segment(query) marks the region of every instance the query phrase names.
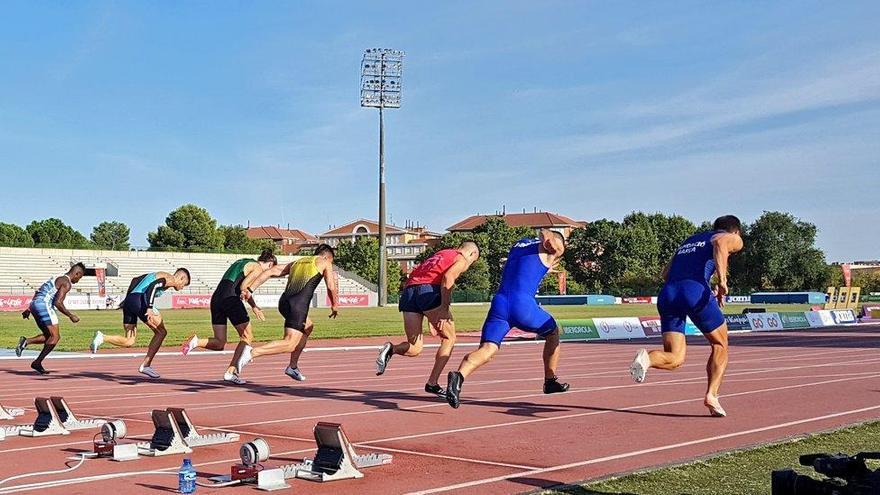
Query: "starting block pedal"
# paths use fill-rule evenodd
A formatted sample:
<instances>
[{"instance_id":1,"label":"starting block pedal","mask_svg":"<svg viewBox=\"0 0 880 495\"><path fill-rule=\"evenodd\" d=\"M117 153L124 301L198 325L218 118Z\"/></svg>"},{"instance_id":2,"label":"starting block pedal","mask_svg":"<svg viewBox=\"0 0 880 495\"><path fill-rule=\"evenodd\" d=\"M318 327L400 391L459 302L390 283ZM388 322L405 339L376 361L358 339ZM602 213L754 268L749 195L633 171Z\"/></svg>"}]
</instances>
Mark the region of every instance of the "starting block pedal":
<instances>
[{"instance_id":1,"label":"starting block pedal","mask_svg":"<svg viewBox=\"0 0 880 495\"><path fill-rule=\"evenodd\" d=\"M183 408L169 408L165 410L153 410L152 415L155 431L151 441L139 443L138 448L142 455L153 456L159 456L191 453L193 448L233 442L238 441L240 436L234 433L215 433L203 435L199 433Z\"/></svg>"},{"instance_id":2,"label":"starting block pedal","mask_svg":"<svg viewBox=\"0 0 880 495\"><path fill-rule=\"evenodd\" d=\"M357 455L340 424L335 423L319 422L314 429L314 433L318 449L314 459L306 459L303 463L284 466L282 468L285 472L285 477L325 482L345 479L360 478L364 476L360 469L392 463L393 456L389 454L377 454Z\"/></svg>"},{"instance_id":3,"label":"starting block pedal","mask_svg":"<svg viewBox=\"0 0 880 495\"><path fill-rule=\"evenodd\" d=\"M0 405L0 420L9 420L13 419L18 416L24 415L24 409L18 408L6 408Z\"/></svg>"},{"instance_id":4,"label":"starting block pedal","mask_svg":"<svg viewBox=\"0 0 880 495\"><path fill-rule=\"evenodd\" d=\"M101 428L107 421L103 419L89 419L81 420L76 417L66 402L63 397L50 397L51 402L57 412L62 424L67 431L74 431L86 429Z\"/></svg>"},{"instance_id":5,"label":"starting block pedal","mask_svg":"<svg viewBox=\"0 0 880 495\"><path fill-rule=\"evenodd\" d=\"M58 435L69 435L70 431L65 427L59 413L54 403L50 398L39 397L35 399L35 407L37 411L37 417L33 425L25 425L12 428L18 428L18 434L22 436L35 437Z\"/></svg>"}]
</instances>

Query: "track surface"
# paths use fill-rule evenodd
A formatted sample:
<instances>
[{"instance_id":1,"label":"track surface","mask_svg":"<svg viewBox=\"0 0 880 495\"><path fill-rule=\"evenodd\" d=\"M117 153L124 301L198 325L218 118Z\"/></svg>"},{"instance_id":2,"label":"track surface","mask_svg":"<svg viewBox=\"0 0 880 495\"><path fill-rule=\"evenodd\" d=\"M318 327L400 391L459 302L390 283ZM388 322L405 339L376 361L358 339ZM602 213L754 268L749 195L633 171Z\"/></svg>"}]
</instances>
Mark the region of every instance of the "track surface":
<instances>
[{"instance_id":1,"label":"track surface","mask_svg":"<svg viewBox=\"0 0 880 495\"><path fill-rule=\"evenodd\" d=\"M659 340L613 343L564 343L559 376L573 384L570 393L545 396L541 392L540 345L530 342L505 346L497 358L466 381L459 411L422 392L424 379L431 366L433 348L417 358L394 357L385 376L374 376L375 349L307 351L300 364L309 381L296 383L280 372L286 364L285 356L263 358L246 369L247 386L231 387L218 382L229 355L159 356L154 364L164 378L151 382L136 373L138 358L60 359L46 361L55 373L49 377L33 376L24 360L0 361L0 405L28 408L19 424L34 420L33 397L63 394L77 415L125 419L131 436L147 440L153 431L148 412L155 408L185 407L202 432L235 431L246 441L260 435L269 441L273 454L268 466L296 462L313 454L312 428L317 420L340 422L360 453L372 451L394 453L393 464L365 470L366 478L322 484L293 479L293 489L317 493L503 493L520 492L659 465L880 417L880 324L845 328L734 335L722 401L730 416L723 419L709 418L702 404L708 348L701 337L691 338L687 364L675 373L653 371L644 385L633 384L626 369L639 346L657 346ZM183 459L180 455L117 463L105 459L89 460L73 473L27 478L0 485L0 493L159 493L176 491L176 477L132 473L155 470L175 472ZM62 469L67 458L90 447L94 429L59 437L35 438L11 437L0 443L0 478L27 472ZM226 473L238 456L238 442L194 450L192 457L201 478ZM251 487L200 489L199 493L255 493ZM450 362L455 363L473 347L460 346ZM117 479L89 479L118 472ZM380 344L384 338L356 343Z\"/></svg>"}]
</instances>

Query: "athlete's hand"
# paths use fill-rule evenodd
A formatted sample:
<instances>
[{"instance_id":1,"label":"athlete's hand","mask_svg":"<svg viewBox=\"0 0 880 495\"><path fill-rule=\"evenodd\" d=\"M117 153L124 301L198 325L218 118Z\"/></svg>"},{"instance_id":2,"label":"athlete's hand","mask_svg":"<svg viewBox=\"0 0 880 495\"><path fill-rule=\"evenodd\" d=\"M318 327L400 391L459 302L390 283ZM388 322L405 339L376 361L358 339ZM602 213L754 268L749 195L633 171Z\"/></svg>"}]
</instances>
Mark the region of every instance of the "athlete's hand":
<instances>
[{"instance_id":1,"label":"athlete's hand","mask_svg":"<svg viewBox=\"0 0 880 495\"><path fill-rule=\"evenodd\" d=\"M338 308L334 306L332 307L331 308L331 312L329 316L329 318L334 319L338 316Z\"/></svg>"},{"instance_id":2,"label":"athlete's hand","mask_svg":"<svg viewBox=\"0 0 880 495\"><path fill-rule=\"evenodd\" d=\"M247 302L253 295L253 294L249 289L245 289L241 291L240 297L242 301Z\"/></svg>"},{"instance_id":3,"label":"athlete's hand","mask_svg":"<svg viewBox=\"0 0 880 495\"><path fill-rule=\"evenodd\" d=\"M429 326L430 333L434 336L439 336L443 338L449 338L443 330L446 328L452 323L453 319L452 315L448 307L439 309L437 317Z\"/></svg>"},{"instance_id":4,"label":"athlete's hand","mask_svg":"<svg viewBox=\"0 0 880 495\"><path fill-rule=\"evenodd\" d=\"M257 319L261 321L265 321L265 316L261 308L257 307L253 307L252 310Z\"/></svg>"},{"instance_id":5,"label":"athlete's hand","mask_svg":"<svg viewBox=\"0 0 880 495\"><path fill-rule=\"evenodd\" d=\"M26 310L22 311L21 315L23 319L29 319L29 317L31 314L30 310L28 309L24 309Z\"/></svg>"},{"instance_id":6,"label":"athlete's hand","mask_svg":"<svg viewBox=\"0 0 880 495\"><path fill-rule=\"evenodd\" d=\"M69 317L69 318L72 323L77 323L81 320L80 319L76 314L71 314Z\"/></svg>"},{"instance_id":7,"label":"athlete's hand","mask_svg":"<svg viewBox=\"0 0 880 495\"><path fill-rule=\"evenodd\" d=\"M161 322L161 320L159 316L151 310L148 310L147 315L147 324L152 327L157 327Z\"/></svg>"},{"instance_id":8,"label":"athlete's hand","mask_svg":"<svg viewBox=\"0 0 880 495\"><path fill-rule=\"evenodd\" d=\"M725 297L728 293L728 288L726 283L720 283L716 286L715 295L718 301L719 307L724 307L725 301Z\"/></svg>"}]
</instances>

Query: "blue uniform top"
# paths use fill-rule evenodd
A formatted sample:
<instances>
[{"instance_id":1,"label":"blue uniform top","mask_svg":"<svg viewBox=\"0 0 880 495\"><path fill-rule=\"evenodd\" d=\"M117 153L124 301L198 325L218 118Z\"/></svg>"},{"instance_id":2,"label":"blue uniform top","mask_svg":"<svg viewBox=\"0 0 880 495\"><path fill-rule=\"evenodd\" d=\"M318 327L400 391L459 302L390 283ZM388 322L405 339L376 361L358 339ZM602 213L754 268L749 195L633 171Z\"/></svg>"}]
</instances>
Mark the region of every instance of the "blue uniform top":
<instances>
[{"instance_id":1,"label":"blue uniform top","mask_svg":"<svg viewBox=\"0 0 880 495\"><path fill-rule=\"evenodd\" d=\"M48 308L53 308L57 294L56 279L63 277L67 277L66 273L61 275L51 277L39 287L34 296L33 301L44 305Z\"/></svg>"},{"instance_id":2,"label":"blue uniform top","mask_svg":"<svg viewBox=\"0 0 880 495\"><path fill-rule=\"evenodd\" d=\"M529 239L519 240L511 249L508 258L503 270L498 292L512 294L510 293L525 294L533 297L538 289L543 278L549 269L542 261L539 255L541 243L539 238Z\"/></svg>"},{"instance_id":3,"label":"blue uniform top","mask_svg":"<svg viewBox=\"0 0 880 495\"><path fill-rule=\"evenodd\" d=\"M129 294L144 294L148 307L152 307L155 299L164 293L167 281L163 278L157 278L156 273L149 273L133 280L133 287L130 287Z\"/></svg>"},{"instance_id":4,"label":"blue uniform top","mask_svg":"<svg viewBox=\"0 0 880 495\"><path fill-rule=\"evenodd\" d=\"M669 282L685 280L692 280L708 284L716 268L714 257L714 248L711 240L720 231L711 231L694 234L684 241L679 247L671 262L668 278Z\"/></svg>"}]
</instances>

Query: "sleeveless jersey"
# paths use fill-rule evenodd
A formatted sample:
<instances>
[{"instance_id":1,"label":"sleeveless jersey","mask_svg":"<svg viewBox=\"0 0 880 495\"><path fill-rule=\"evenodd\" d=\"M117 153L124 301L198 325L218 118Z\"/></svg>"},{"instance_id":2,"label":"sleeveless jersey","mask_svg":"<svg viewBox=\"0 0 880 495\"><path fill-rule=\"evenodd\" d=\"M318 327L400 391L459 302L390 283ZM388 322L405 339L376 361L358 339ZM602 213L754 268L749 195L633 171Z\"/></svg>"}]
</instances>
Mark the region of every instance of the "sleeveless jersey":
<instances>
[{"instance_id":1,"label":"sleeveless jersey","mask_svg":"<svg viewBox=\"0 0 880 495\"><path fill-rule=\"evenodd\" d=\"M241 291L241 284L245 277L245 269L248 263L257 261L252 259L241 259L234 262L226 271L222 277L215 292L225 297L236 297L240 295Z\"/></svg>"},{"instance_id":2,"label":"sleeveless jersey","mask_svg":"<svg viewBox=\"0 0 880 495\"><path fill-rule=\"evenodd\" d=\"M419 285L421 284L440 285L445 273L456 261L460 254L457 249L444 249L437 252L417 266L411 273L406 282L405 286Z\"/></svg>"},{"instance_id":3,"label":"sleeveless jersey","mask_svg":"<svg viewBox=\"0 0 880 495\"><path fill-rule=\"evenodd\" d=\"M310 299L323 277L323 273L319 271L316 264L317 256L305 256L295 261L290 268L288 279L284 294L289 296L307 292Z\"/></svg>"},{"instance_id":4,"label":"sleeveless jersey","mask_svg":"<svg viewBox=\"0 0 880 495\"><path fill-rule=\"evenodd\" d=\"M65 274L55 276L51 277L39 287L34 297L34 302L38 302L45 305L48 309L54 307L55 298L57 294L56 279L68 276Z\"/></svg>"},{"instance_id":5,"label":"sleeveless jersey","mask_svg":"<svg viewBox=\"0 0 880 495\"><path fill-rule=\"evenodd\" d=\"M550 270L542 261L540 257L540 251L541 243L539 238L523 239L517 242L510 250L507 261L504 267L498 293L535 295L545 274Z\"/></svg>"},{"instance_id":6,"label":"sleeveless jersey","mask_svg":"<svg viewBox=\"0 0 880 495\"><path fill-rule=\"evenodd\" d=\"M720 233L719 231L710 231L695 234L684 241L679 247L671 262L668 277L669 282L688 280L698 281L708 285L716 267L714 259L714 248L711 241L714 236Z\"/></svg>"}]
</instances>

